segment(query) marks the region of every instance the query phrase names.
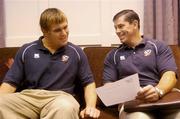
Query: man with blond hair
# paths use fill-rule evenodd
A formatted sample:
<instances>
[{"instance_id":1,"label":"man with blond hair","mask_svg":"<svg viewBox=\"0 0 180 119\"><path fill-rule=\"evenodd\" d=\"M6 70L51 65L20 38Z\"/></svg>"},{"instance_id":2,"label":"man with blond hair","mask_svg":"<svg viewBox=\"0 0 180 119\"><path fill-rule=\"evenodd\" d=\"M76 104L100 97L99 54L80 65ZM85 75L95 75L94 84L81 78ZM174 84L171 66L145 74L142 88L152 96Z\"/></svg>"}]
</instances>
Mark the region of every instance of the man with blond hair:
<instances>
[{"instance_id":1,"label":"man with blond hair","mask_svg":"<svg viewBox=\"0 0 180 119\"><path fill-rule=\"evenodd\" d=\"M86 106L80 113L81 118L87 117L98 118L101 112L96 108L96 100L95 85L92 73L89 66L87 58L81 48L69 42L68 41L69 30L68 29L68 22L67 18L64 13L60 10L56 8L48 8L41 14L40 21L40 25L43 35L37 40L33 42L23 45L16 54L14 62L12 66L6 75L0 88L0 118L3 119L70 119L79 119L79 103L75 100L74 95L74 89L76 80L79 80L84 87L84 94L85 98ZM20 92L15 91L22 85L26 88Z\"/></svg>"}]
</instances>

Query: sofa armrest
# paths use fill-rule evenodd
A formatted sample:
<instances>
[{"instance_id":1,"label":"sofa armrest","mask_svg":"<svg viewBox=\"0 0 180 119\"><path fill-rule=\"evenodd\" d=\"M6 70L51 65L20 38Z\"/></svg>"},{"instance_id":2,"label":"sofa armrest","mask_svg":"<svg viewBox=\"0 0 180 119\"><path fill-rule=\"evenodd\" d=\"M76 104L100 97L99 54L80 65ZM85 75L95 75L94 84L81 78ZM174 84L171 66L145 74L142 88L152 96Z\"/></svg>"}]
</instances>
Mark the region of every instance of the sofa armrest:
<instances>
[{"instance_id":1,"label":"sofa armrest","mask_svg":"<svg viewBox=\"0 0 180 119\"><path fill-rule=\"evenodd\" d=\"M16 53L19 48L17 47L8 47L4 48L0 48L0 85L2 81L3 80L5 75L13 63L15 61L13 59Z\"/></svg>"}]
</instances>

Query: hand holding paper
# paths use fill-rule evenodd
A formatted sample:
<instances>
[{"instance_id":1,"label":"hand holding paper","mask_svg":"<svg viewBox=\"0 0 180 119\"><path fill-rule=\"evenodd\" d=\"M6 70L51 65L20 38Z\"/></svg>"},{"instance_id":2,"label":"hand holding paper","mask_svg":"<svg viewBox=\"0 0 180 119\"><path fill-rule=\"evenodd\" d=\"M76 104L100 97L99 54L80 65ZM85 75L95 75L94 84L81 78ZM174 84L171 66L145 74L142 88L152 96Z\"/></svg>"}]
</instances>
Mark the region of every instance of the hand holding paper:
<instances>
[{"instance_id":1,"label":"hand holding paper","mask_svg":"<svg viewBox=\"0 0 180 119\"><path fill-rule=\"evenodd\" d=\"M140 87L138 74L134 74L134 75L129 76L125 78L121 79L117 81L103 86L96 89L98 95L102 101L106 106L109 106L121 103L135 99L136 95L137 97L137 92L139 91Z\"/></svg>"}]
</instances>

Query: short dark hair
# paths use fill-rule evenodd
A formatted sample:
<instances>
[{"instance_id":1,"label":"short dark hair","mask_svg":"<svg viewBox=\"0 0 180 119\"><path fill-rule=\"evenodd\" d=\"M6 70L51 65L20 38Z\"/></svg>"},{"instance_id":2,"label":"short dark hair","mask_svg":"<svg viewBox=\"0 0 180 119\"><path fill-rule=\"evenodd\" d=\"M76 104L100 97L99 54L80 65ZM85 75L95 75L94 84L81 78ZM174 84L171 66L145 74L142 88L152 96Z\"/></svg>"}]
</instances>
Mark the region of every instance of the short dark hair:
<instances>
[{"instance_id":1,"label":"short dark hair","mask_svg":"<svg viewBox=\"0 0 180 119\"><path fill-rule=\"evenodd\" d=\"M135 20L139 21L138 22L138 28L140 28L140 20L138 15L135 11L128 9L124 10L123 10L119 12L113 17L113 21L114 21L120 17L123 16L125 16L125 19L124 20L129 22L130 23L131 23Z\"/></svg>"}]
</instances>

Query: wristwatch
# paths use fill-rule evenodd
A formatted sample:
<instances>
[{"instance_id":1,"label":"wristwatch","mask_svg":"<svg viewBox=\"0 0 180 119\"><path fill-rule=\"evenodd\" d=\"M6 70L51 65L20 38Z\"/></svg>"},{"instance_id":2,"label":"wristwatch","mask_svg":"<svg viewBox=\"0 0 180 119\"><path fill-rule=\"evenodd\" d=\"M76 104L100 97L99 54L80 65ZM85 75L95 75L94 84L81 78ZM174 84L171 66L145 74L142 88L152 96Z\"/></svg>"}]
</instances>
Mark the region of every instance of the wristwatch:
<instances>
[{"instance_id":1,"label":"wristwatch","mask_svg":"<svg viewBox=\"0 0 180 119\"><path fill-rule=\"evenodd\" d=\"M155 87L155 89L159 96L159 98L163 97L164 93L163 90L159 89L160 88Z\"/></svg>"}]
</instances>

